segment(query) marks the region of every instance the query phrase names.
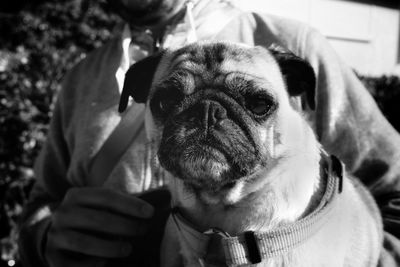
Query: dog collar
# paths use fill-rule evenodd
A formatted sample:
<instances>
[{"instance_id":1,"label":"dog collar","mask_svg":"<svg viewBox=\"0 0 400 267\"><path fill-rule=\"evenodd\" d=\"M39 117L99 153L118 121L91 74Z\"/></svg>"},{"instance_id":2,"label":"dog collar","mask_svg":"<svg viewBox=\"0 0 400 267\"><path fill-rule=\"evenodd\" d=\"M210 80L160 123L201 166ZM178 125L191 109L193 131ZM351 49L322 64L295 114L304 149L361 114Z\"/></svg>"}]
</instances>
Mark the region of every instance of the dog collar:
<instances>
[{"instance_id":1,"label":"dog collar","mask_svg":"<svg viewBox=\"0 0 400 267\"><path fill-rule=\"evenodd\" d=\"M181 215L176 208L172 211L170 218L180 237L184 243L185 249L190 250L190 254L197 258L197 264L201 266L206 262L212 265L212 259L206 256L212 251L207 251L210 242L217 240L222 248L225 259L226 266L239 266L259 263L264 260L281 255L290 251L305 242L319 231L326 222L328 222L333 211L338 195L342 192L343 182L343 164L334 156L323 156L326 160L323 169L327 178L326 188L322 198L316 209L305 217L295 222L281 226L272 230L263 232L254 231L248 231L236 236L231 236L227 233L221 230L213 228L204 232L199 231L185 219Z\"/></svg>"}]
</instances>

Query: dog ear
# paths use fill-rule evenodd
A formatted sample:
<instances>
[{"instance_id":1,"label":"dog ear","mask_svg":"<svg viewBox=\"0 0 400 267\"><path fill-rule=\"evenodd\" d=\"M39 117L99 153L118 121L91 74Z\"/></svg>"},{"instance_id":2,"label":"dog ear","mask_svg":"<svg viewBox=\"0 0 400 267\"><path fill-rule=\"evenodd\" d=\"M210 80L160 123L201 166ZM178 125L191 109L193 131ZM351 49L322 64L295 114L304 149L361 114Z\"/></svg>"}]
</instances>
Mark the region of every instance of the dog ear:
<instances>
[{"instance_id":1,"label":"dog ear","mask_svg":"<svg viewBox=\"0 0 400 267\"><path fill-rule=\"evenodd\" d=\"M305 60L297 56L290 51L280 46L276 45L271 45L268 49L276 59L279 65L286 82L288 91L291 96L297 96L305 92L308 104L311 109L315 110L315 95L316 79L314 71L311 65Z\"/></svg>"},{"instance_id":2,"label":"dog ear","mask_svg":"<svg viewBox=\"0 0 400 267\"><path fill-rule=\"evenodd\" d=\"M130 95L138 103L145 103L147 99L150 89L155 72L163 54L160 52L145 58L135 63L130 67L126 73L123 87L118 108L119 112L123 112L127 107Z\"/></svg>"}]
</instances>

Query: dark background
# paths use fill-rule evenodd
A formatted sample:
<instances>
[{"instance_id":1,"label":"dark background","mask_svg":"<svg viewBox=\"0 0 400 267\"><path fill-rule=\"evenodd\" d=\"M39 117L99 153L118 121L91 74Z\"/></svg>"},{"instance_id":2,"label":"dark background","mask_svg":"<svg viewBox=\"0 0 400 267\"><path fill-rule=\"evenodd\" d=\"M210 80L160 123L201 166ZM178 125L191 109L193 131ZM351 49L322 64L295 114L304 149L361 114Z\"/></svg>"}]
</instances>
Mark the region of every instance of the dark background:
<instances>
[{"instance_id":1,"label":"dark background","mask_svg":"<svg viewBox=\"0 0 400 267\"><path fill-rule=\"evenodd\" d=\"M393 8L397 8L400 7L400 3L399 0L342 0L340 1L356 2L369 4L373 4L377 5L382 6Z\"/></svg>"},{"instance_id":2,"label":"dark background","mask_svg":"<svg viewBox=\"0 0 400 267\"><path fill-rule=\"evenodd\" d=\"M16 223L33 181L32 165L45 139L56 94L60 86L60 81L66 71L85 56L88 52L99 46L111 36L119 21L118 17L112 13L104 2L85 0L36 0L32 1L14 0L10 1L0 0L0 7L0 249L1 253L0 266L11 264L15 261L14 266L18 266L16 241L17 235Z\"/></svg>"},{"instance_id":3,"label":"dark background","mask_svg":"<svg viewBox=\"0 0 400 267\"><path fill-rule=\"evenodd\" d=\"M60 87L60 81L65 72L92 50L110 38L120 21L118 17L112 13L104 1L80 0L15 0L11 1L4 0L0 2L0 249L1 253L0 266L19 265L16 242L17 234L16 224L23 204L26 200L33 181L32 165L45 139L56 94ZM392 124L400 131L400 81L398 77L360 77L377 101L379 106ZM391 0L384 3L391 4Z\"/></svg>"}]
</instances>

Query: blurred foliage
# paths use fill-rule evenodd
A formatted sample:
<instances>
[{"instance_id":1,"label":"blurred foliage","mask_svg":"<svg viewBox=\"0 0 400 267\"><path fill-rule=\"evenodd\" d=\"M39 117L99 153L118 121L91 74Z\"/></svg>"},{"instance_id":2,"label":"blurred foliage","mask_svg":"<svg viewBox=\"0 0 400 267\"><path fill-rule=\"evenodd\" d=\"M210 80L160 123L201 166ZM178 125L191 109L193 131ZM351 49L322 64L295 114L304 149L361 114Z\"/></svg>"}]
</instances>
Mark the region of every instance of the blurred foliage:
<instances>
[{"instance_id":1,"label":"blurred foliage","mask_svg":"<svg viewBox=\"0 0 400 267\"><path fill-rule=\"evenodd\" d=\"M43 1L15 1L15 5L7 7L4 3L0 5L0 155L0 235L1 260L5 261L17 260L17 249L15 243L17 237L16 222L22 206L32 185L33 177L32 165L45 138L56 94L60 86L60 81L65 72L85 56L87 52L99 46L110 37L118 21L118 17L110 12L104 2L85 0L65 0L61 1L51 0Z\"/></svg>"}]
</instances>

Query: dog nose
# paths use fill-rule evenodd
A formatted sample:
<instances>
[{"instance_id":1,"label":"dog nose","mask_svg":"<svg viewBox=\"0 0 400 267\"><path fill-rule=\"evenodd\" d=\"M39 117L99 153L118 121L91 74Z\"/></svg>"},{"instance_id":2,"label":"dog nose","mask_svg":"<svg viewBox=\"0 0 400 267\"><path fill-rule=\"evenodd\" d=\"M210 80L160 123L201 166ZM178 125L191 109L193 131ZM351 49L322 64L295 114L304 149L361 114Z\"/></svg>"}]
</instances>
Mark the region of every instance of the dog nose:
<instances>
[{"instance_id":1,"label":"dog nose","mask_svg":"<svg viewBox=\"0 0 400 267\"><path fill-rule=\"evenodd\" d=\"M206 100L208 101L204 101L201 103L202 109L202 123L204 128L207 129L213 126L219 122L227 117L227 113L225 108L218 103L218 102L210 100Z\"/></svg>"}]
</instances>

